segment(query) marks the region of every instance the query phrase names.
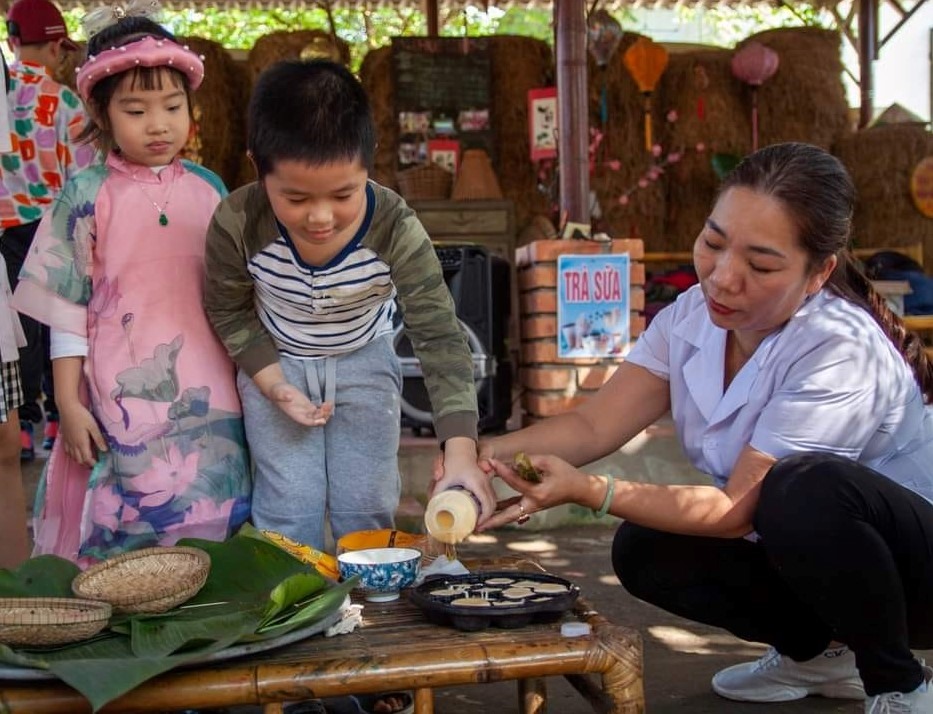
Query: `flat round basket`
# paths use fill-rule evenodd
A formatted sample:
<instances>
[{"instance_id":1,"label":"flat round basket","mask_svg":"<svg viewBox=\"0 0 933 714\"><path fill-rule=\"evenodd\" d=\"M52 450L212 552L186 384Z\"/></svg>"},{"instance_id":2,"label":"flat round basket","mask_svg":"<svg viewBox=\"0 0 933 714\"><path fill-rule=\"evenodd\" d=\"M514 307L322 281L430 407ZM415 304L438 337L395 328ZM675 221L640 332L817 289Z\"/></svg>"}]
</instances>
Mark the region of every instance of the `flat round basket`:
<instances>
[{"instance_id":1,"label":"flat round basket","mask_svg":"<svg viewBox=\"0 0 933 714\"><path fill-rule=\"evenodd\" d=\"M39 597L35 598L0 598L0 643L13 646L41 646L65 644L86 639L96 634L106 626L112 613L112 607L107 603L89 600L66 598Z\"/></svg>"},{"instance_id":2,"label":"flat round basket","mask_svg":"<svg viewBox=\"0 0 933 714\"><path fill-rule=\"evenodd\" d=\"M181 604L195 595L205 583L210 569L210 556L204 551L196 548L175 546L146 548L125 553L92 566L77 576L72 583L72 591L80 597L108 602L116 613L155 613L164 612Z\"/></svg>"}]
</instances>

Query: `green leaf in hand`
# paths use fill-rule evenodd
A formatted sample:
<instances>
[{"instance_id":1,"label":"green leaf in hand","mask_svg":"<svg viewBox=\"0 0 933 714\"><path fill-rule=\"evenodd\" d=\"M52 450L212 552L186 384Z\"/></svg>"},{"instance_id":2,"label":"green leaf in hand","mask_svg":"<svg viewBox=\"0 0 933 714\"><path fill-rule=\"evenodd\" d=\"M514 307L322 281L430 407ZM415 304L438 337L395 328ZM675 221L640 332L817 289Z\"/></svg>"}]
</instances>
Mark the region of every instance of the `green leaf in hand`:
<instances>
[{"instance_id":1,"label":"green leaf in hand","mask_svg":"<svg viewBox=\"0 0 933 714\"><path fill-rule=\"evenodd\" d=\"M524 480L533 483L539 483L543 480L540 471L533 466L528 456L523 452L517 452L513 458L512 469Z\"/></svg>"}]
</instances>

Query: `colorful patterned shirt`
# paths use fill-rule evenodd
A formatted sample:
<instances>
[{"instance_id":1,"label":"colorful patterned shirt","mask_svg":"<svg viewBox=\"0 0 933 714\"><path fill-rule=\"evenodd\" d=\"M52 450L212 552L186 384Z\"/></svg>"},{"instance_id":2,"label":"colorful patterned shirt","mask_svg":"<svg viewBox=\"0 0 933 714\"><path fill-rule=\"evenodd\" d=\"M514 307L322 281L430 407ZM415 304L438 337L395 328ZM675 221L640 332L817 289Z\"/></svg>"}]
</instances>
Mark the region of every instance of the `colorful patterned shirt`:
<instances>
[{"instance_id":1,"label":"colorful patterned shirt","mask_svg":"<svg viewBox=\"0 0 933 714\"><path fill-rule=\"evenodd\" d=\"M61 190L65 181L80 170L95 162L97 153L91 145L77 144L76 138L86 123L85 110L78 96L68 88L53 80L44 66L30 62L16 62L10 66L11 89L8 95L12 152L0 156L0 229L36 222Z\"/></svg>"}]
</instances>

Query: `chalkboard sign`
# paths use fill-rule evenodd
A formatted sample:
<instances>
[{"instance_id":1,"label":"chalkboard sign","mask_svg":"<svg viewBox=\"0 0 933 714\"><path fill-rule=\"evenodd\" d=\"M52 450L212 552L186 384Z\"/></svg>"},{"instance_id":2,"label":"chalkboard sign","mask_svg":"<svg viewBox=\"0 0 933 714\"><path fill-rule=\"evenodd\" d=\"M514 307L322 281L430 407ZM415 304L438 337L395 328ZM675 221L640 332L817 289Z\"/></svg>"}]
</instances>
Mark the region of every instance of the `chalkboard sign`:
<instances>
[{"instance_id":1,"label":"chalkboard sign","mask_svg":"<svg viewBox=\"0 0 933 714\"><path fill-rule=\"evenodd\" d=\"M489 40L484 38L417 37L399 37L392 40L392 54L394 87L394 103L399 125L398 169L433 161L456 171L456 166L450 165L451 156L459 156L466 148L484 148L492 157L492 137L489 112L491 91ZM447 146L443 152L432 152L431 146Z\"/></svg>"},{"instance_id":2,"label":"chalkboard sign","mask_svg":"<svg viewBox=\"0 0 933 714\"><path fill-rule=\"evenodd\" d=\"M392 39L392 49L395 89L395 102L397 111L442 111L457 112L463 109L487 109L490 102L490 62L487 38L398 37Z\"/></svg>"}]
</instances>

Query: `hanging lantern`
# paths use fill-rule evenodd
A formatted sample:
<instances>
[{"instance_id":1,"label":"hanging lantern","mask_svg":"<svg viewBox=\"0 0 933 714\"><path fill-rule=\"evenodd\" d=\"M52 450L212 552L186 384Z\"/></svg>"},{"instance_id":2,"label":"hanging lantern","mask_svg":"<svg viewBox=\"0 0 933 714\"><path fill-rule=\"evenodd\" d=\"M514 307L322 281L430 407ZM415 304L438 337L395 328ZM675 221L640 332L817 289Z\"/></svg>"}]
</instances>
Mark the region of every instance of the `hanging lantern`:
<instances>
[{"instance_id":1,"label":"hanging lantern","mask_svg":"<svg viewBox=\"0 0 933 714\"><path fill-rule=\"evenodd\" d=\"M758 116L757 89L775 74L779 65L779 56L776 51L756 41L748 43L734 53L731 62L732 73L740 80L750 85L752 94L752 151L758 150Z\"/></svg>"},{"instance_id":2,"label":"hanging lantern","mask_svg":"<svg viewBox=\"0 0 933 714\"><path fill-rule=\"evenodd\" d=\"M587 21L588 50L601 70L605 68L616 50L622 38L623 32L621 25L609 12L603 9L599 9L589 14ZM602 79L599 108L600 126L604 131L609 121L609 108L607 80L604 72L600 72ZM603 151L608 151L608 144L603 147Z\"/></svg>"},{"instance_id":3,"label":"hanging lantern","mask_svg":"<svg viewBox=\"0 0 933 714\"><path fill-rule=\"evenodd\" d=\"M651 111L651 94L664 71L668 62L668 52L660 45L645 37L641 37L627 49L623 57L623 62L626 68L632 76L645 98L645 131L646 149L650 151L652 146Z\"/></svg>"},{"instance_id":4,"label":"hanging lantern","mask_svg":"<svg viewBox=\"0 0 933 714\"><path fill-rule=\"evenodd\" d=\"M623 35L623 29L617 20L606 10L600 9L590 14L587 22L588 50L601 69L605 67L608 63L619 44Z\"/></svg>"}]
</instances>

